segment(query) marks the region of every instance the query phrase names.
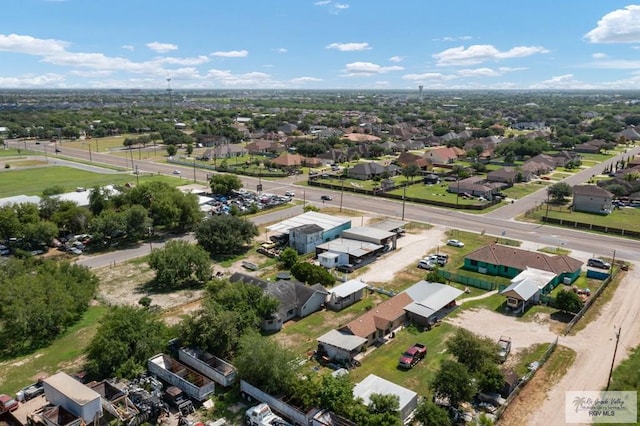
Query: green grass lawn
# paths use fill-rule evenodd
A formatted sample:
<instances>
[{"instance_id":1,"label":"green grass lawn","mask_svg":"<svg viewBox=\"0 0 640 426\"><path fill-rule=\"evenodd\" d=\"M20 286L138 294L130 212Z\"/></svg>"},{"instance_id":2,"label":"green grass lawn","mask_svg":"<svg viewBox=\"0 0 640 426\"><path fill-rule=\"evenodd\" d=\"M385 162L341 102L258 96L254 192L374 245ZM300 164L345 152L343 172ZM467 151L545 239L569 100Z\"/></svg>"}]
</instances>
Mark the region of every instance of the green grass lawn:
<instances>
[{"instance_id":1,"label":"green grass lawn","mask_svg":"<svg viewBox=\"0 0 640 426\"><path fill-rule=\"evenodd\" d=\"M515 184L513 187L502 190L505 195L510 198L518 199L522 198L539 190L547 187L551 183L544 181L533 181L535 182L521 183Z\"/></svg>"},{"instance_id":2,"label":"green grass lawn","mask_svg":"<svg viewBox=\"0 0 640 426\"><path fill-rule=\"evenodd\" d=\"M551 204L548 213L551 218L561 219L572 222L576 221L595 225L626 229L627 230L640 231L640 208L629 208L615 209L610 215L602 215L580 212L571 212L567 206L559 206ZM542 207L534 212L534 218L540 220L546 212L546 208Z\"/></svg>"},{"instance_id":3,"label":"green grass lawn","mask_svg":"<svg viewBox=\"0 0 640 426\"><path fill-rule=\"evenodd\" d=\"M123 184L130 182L136 182L136 177L130 174L123 173L105 174L90 172L74 168L62 166L52 166L29 169L7 170L1 170L2 176L0 183L0 197L6 197L18 195L41 195L44 189L53 186L60 185L67 191L72 191L80 185L86 188L90 188L96 185ZM146 176L140 175L140 183L151 181L163 181L176 186L185 182L170 176L156 175Z\"/></svg>"},{"instance_id":4,"label":"green grass lawn","mask_svg":"<svg viewBox=\"0 0 640 426\"><path fill-rule=\"evenodd\" d=\"M31 354L17 358L0 362L0 392L12 395L25 386L33 382L43 375L51 375L60 370L65 370L71 372L79 371L82 367L81 360L84 350L95 333L101 319L107 311L106 307L94 307L89 308L81 320L55 341L48 347L39 350Z\"/></svg>"},{"instance_id":5,"label":"green grass lawn","mask_svg":"<svg viewBox=\"0 0 640 426\"><path fill-rule=\"evenodd\" d=\"M397 333L395 338L373 351L363 359L361 366L350 371L350 375L354 382L360 381L370 374L374 374L392 382L408 388L422 395L430 394L429 387L442 361L450 357L445 348L445 343L455 332L456 328L449 324L444 323L429 331L423 332L414 327L409 327ZM426 345L428 349L427 357L410 370L397 369L398 359L405 349L415 343L421 343Z\"/></svg>"}]
</instances>

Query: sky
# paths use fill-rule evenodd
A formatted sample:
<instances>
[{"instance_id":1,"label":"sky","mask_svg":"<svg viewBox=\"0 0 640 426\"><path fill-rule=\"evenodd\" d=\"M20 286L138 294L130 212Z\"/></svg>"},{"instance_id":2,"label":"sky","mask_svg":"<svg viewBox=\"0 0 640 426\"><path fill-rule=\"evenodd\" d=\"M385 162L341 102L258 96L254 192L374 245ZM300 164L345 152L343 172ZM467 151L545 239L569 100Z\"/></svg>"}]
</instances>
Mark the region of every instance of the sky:
<instances>
[{"instance_id":1,"label":"sky","mask_svg":"<svg viewBox=\"0 0 640 426\"><path fill-rule=\"evenodd\" d=\"M119 88L152 89L288 89L415 90L419 89L484 90L640 89L640 4L610 0L342 0L37 0L2 0L0 11L0 89L96 89Z\"/></svg>"}]
</instances>

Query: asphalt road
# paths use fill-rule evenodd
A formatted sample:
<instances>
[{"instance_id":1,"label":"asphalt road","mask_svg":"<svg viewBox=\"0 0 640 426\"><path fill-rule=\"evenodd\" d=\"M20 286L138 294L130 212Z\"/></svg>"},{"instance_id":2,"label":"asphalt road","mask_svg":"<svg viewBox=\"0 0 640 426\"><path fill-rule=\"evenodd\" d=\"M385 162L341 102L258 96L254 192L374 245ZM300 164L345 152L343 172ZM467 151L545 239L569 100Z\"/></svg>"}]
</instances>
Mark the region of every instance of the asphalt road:
<instances>
[{"instance_id":1,"label":"asphalt road","mask_svg":"<svg viewBox=\"0 0 640 426\"><path fill-rule=\"evenodd\" d=\"M543 247L548 246L559 247L591 253L595 255L635 261L640 261L640 243L636 240L591 233L573 229L521 222L512 219L546 200L546 191L543 189L487 214L470 214L459 211L408 203L403 208L402 201L366 196L349 192L347 187L344 192L327 190L322 188L298 186L293 182L301 180L298 175L287 178L274 181L249 177L241 177L245 188L253 189L261 181L264 192L283 193L288 190L294 190L298 199L321 206L331 206L363 211L369 214L402 218L404 210L404 219L444 226L448 228L531 242ZM110 154L92 152L91 162L117 166L134 171L136 164L141 172L148 173L173 174L173 170L181 170L180 176L187 181L196 181L206 184L207 176L211 172L187 167L136 159L134 155L129 158L115 156ZM84 150L71 148L62 144L57 145L62 152L52 156L54 145L46 141L38 145L30 141L26 144L29 149L43 152L47 149L49 158L58 158L62 156L90 161L90 153ZM623 157L627 158L640 152L640 147L634 147L624 154L619 155L606 162L584 170L564 180L571 185L585 182L593 175L600 174L607 165ZM112 254L117 262L144 255L149 249L148 244L144 246L125 251L129 254L123 256ZM288 218L301 209L296 206L294 211L281 210L275 214ZM16 148L23 148L24 141L8 141L9 145ZM324 194L331 194L334 200L322 202L320 198Z\"/></svg>"}]
</instances>

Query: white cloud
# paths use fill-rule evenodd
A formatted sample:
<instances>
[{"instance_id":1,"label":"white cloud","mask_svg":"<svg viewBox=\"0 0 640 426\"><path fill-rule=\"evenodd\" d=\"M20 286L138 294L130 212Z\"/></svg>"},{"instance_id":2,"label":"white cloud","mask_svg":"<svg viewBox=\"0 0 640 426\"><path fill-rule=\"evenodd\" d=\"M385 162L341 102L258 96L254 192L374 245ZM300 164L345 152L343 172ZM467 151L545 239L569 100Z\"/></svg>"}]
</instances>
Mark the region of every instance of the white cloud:
<instances>
[{"instance_id":1,"label":"white cloud","mask_svg":"<svg viewBox=\"0 0 640 426\"><path fill-rule=\"evenodd\" d=\"M407 74L401 77L405 80L418 81L447 81L452 80L458 78L454 75L448 75L440 73L436 73L428 72L429 73L415 74Z\"/></svg>"},{"instance_id":2,"label":"white cloud","mask_svg":"<svg viewBox=\"0 0 640 426\"><path fill-rule=\"evenodd\" d=\"M588 64L590 67L602 69L617 69L621 70L630 69L640 69L640 60L599 60L599 61Z\"/></svg>"},{"instance_id":3,"label":"white cloud","mask_svg":"<svg viewBox=\"0 0 640 426\"><path fill-rule=\"evenodd\" d=\"M370 50L371 48L367 42L359 43L351 43L332 43L326 46L327 49L335 49L341 51L357 51Z\"/></svg>"},{"instance_id":4,"label":"white cloud","mask_svg":"<svg viewBox=\"0 0 640 426\"><path fill-rule=\"evenodd\" d=\"M318 1L314 3L314 5L319 6L323 6L327 5L331 3L331 0L325 0L323 1Z\"/></svg>"},{"instance_id":5,"label":"white cloud","mask_svg":"<svg viewBox=\"0 0 640 426\"><path fill-rule=\"evenodd\" d=\"M285 83L274 80L272 78L269 74L258 72L252 72L241 74L234 74L228 70L224 70L210 69L204 77L204 79L208 82L202 86L207 87L212 87L209 83L213 82L222 87L249 88L284 88L288 86Z\"/></svg>"},{"instance_id":6,"label":"white cloud","mask_svg":"<svg viewBox=\"0 0 640 426\"><path fill-rule=\"evenodd\" d=\"M374 82L374 86L378 88L385 88L390 87L391 83L390 82L385 80L380 80L382 81L376 81Z\"/></svg>"},{"instance_id":7,"label":"white cloud","mask_svg":"<svg viewBox=\"0 0 640 426\"><path fill-rule=\"evenodd\" d=\"M49 55L54 54L57 52L64 52L70 43L53 39L38 39L30 36L14 34L4 35L0 34L0 51L4 51L34 55Z\"/></svg>"},{"instance_id":8,"label":"white cloud","mask_svg":"<svg viewBox=\"0 0 640 426\"><path fill-rule=\"evenodd\" d=\"M404 60L404 57L400 56L393 56L389 58L389 61L396 62L400 62Z\"/></svg>"},{"instance_id":9,"label":"white cloud","mask_svg":"<svg viewBox=\"0 0 640 426\"><path fill-rule=\"evenodd\" d=\"M300 77L291 79L290 81L293 83L301 83L314 82L318 82L323 81L323 79L314 77L310 77L306 76L304 77Z\"/></svg>"},{"instance_id":10,"label":"white cloud","mask_svg":"<svg viewBox=\"0 0 640 426\"><path fill-rule=\"evenodd\" d=\"M355 63L345 64L345 70L346 76L369 76L373 75L386 73L392 71L397 71L405 69L400 66L391 66L385 67L369 62L353 62Z\"/></svg>"},{"instance_id":11,"label":"white cloud","mask_svg":"<svg viewBox=\"0 0 640 426\"><path fill-rule=\"evenodd\" d=\"M433 41L443 41L447 42L460 41L465 41L470 40L474 37L470 36L461 36L455 37L449 36L445 36L441 39L433 39Z\"/></svg>"},{"instance_id":12,"label":"white cloud","mask_svg":"<svg viewBox=\"0 0 640 426\"><path fill-rule=\"evenodd\" d=\"M146 45L148 48L156 52L160 53L164 53L178 49L178 46L174 44L168 43L164 43L153 41L155 42L147 43Z\"/></svg>"},{"instance_id":13,"label":"white cloud","mask_svg":"<svg viewBox=\"0 0 640 426\"><path fill-rule=\"evenodd\" d=\"M0 87L19 88L48 88L63 85L65 80L63 76L55 73L46 73L48 74L36 75L29 74L17 77L0 77Z\"/></svg>"},{"instance_id":14,"label":"white cloud","mask_svg":"<svg viewBox=\"0 0 640 426\"><path fill-rule=\"evenodd\" d=\"M608 55L604 53L595 53L591 56L595 59L603 59L608 57Z\"/></svg>"},{"instance_id":15,"label":"white cloud","mask_svg":"<svg viewBox=\"0 0 640 426\"><path fill-rule=\"evenodd\" d=\"M236 58L247 57L248 55L248 51L246 50L241 50L237 51L217 51L210 54L212 56L230 58Z\"/></svg>"},{"instance_id":16,"label":"white cloud","mask_svg":"<svg viewBox=\"0 0 640 426\"><path fill-rule=\"evenodd\" d=\"M483 67L484 68L470 69L462 69L457 71L457 75L461 77L471 78L478 77L482 78L491 77L498 77L510 72L522 70L527 68L520 67L514 68L505 67L501 67L494 69Z\"/></svg>"},{"instance_id":17,"label":"white cloud","mask_svg":"<svg viewBox=\"0 0 640 426\"><path fill-rule=\"evenodd\" d=\"M433 55L439 66L456 66L477 64L488 61L493 61L503 59L508 59L520 57L524 57L539 53L548 53L549 51L543 47L539 46L518 46L506 51L500 51L492 45L473 45L466 48L462 46L451 48L439 53Z\"/></svg>"},{"instance_id":18,"label":"white cloud","mask_svg":"<svg viewBox=\"0 0 640 426\"><path fill-rule=\"evenodd\" d=\"M112 74L112 71L106 70L73 70L68 73L71 75L85 78L89 78L106 77Z\"/></svg>"},{"instance_id":19,"label":"white cloud","mask_svg":"<svg viewBox=\"0 0 640 426\"><path fill-rule=\"evenodd\" d=\"M201 55L197 57L178 58L174 57L167 57L157 58L152 61L161 64L184 65L198 65L203 64L209 62L209 57Z\"/></svg>"},{"instance_id":20,"label":"white cloud","mask_svg":"<svg viewBox=\"0 0 640 426\"><path fill-rule=\"evenodd\" d=\"M555 76L550 79L531 85L528 89L559 89L557 90L566 89L592 89L596 87L592 85L575 79L573 74L566 74L564 75Z\"/></svg>"},{"instance_id":21,"label":"white cloud","mask_svg":"<svg viewBox=\"0 0 640 426\"><path fill-rule=\"evenodd\" d=\"M343 4L339 3L335 3L333 6L335 9L340 10L344 10L349 8L350 6L350 5L345 3Z\"/></svg>"},{"instance_id":22,"label":"white cloud","mask_svg":"<svg viewBox=\"0 0 640 426\"><path fill-rule=\"evenodd\" d=\"M323 7L327 6L327 11L332 14L338 14L342 11L347 9L351 6L350 5L346 3L337 3L339 2L334 3L333 4L331 0L323 0L319 1L315 1L314 5Z\"/></svg>"},{"instance_id":23,"label":"white cloud","mask_svg":"<svg viewBox=\"0 0 640 426\"><path fill-rule=\"evenodd\" d=\"M133 51L135 50L135 47L132 45L122 45L121 48L126 50Z\"/></svg>"},{"instance_id":24,"label":"white cloud","mask_svg":"<svg viewBox=\"0 0 640 426\"><path fill-rule=\"evenodd\" d=\"M281 53L281 54L289 52L288 51L288 49L284 48L280 47L282 48L277 48L276 51L277 53Z\"/></svg>"},{"instance_id":25,"label":"white cloud","mask_svg":"<svg viewBox=\"0 0 640 426\"><path fill-rule=\"evenodd\" d=\"M630 5L622 9L615 10L605 15L598 21L597 26L583 37L592 43L635 43L640 42L640 5Z\"/></svg>"}]
</instances>

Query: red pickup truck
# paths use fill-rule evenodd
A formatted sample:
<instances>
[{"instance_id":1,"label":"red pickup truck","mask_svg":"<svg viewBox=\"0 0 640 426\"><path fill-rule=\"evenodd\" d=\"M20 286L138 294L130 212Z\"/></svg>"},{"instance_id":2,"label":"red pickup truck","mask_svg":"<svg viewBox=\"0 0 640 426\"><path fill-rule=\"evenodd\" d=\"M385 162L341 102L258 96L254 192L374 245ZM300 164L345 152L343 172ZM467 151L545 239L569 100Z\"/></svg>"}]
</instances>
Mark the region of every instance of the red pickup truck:
<instances>
[{"instance_id":1,"label":"red pickup truck","mask_svg":"<svg viewBox=\"0 0 640 426\"><path fill-rule=\"evenodd\" d=\"M13 398L8 395L4 394L0 394L0 413L3 413L7 411L13 411L17 409L19 405L17 401Z\"/></svg>"},{"instance_id":2,"label":"red pickup truck","mask_svg":"<svg viewBox=\"0 0 640 426\"><path fill-rule=\"evenodd\" d=\"M427 348L424 344L416 343L406 350L401 356L399 360L398 367L403 368L409 369L413 367L421 360L426 356L427 352Z\"/></svg>"}]
</instances>

